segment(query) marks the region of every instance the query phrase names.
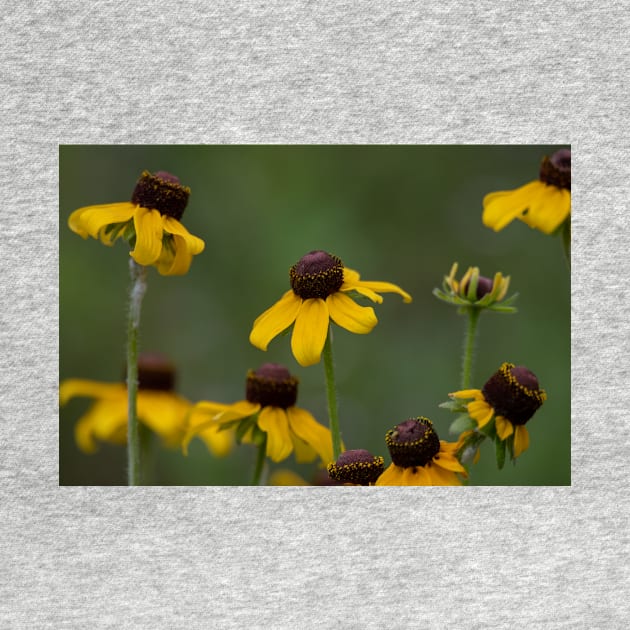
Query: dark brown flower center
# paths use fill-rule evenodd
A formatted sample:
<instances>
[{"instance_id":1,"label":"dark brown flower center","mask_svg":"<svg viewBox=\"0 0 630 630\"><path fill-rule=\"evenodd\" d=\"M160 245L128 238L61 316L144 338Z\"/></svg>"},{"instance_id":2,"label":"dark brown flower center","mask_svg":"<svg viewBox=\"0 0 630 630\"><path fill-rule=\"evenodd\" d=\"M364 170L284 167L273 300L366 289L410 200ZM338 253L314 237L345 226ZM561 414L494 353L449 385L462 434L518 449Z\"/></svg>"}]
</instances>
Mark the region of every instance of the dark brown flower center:
<instances>
[{"instance_id":1,"label":"dark brown flower center","mask_svg":"<svg viewBox=\"0 0 630 630\"><path fill-rule=\"evenodd\" d=\"M291 286L295 294L304 299L315 298L325 299L333 293L337 292L343 283L343 271L344 267L342 261L337 257L320 250L316 250L305 255L291 268L289 273Z\"/></svg>"},{"instance_id":2,"label":"dark brown flower center","mask_svg":"<svg viewBox=\"0 0 630 630\"><path fill-rule=\"evenodd\" d=\"M384 468L384 461L383 457L377 456L373 456L368 450L361 449L346 451L340 455L337 461L328 465L328 472L330 477L335 480L346 483L350 483L358 485L368 485L375 482L382 473Z\"/></svg>"},{"instance_id":3,"label":"dark brown flower center","mask_svg":"<svg viewBox=\"0 0 630 630\"><path fill-rule=\"evenodd\" d=\"M554 153L551 157L544 157L540 169L539 179L544 183L564 189L571 190L571 151L568 149L563 149Z\"/></svg>"},{"instance_id":4,"label":"dark brown flower center","mask_svg":"<svg viewBox=\"0 0 630 630\"><path fill-rule=\"evenodd\" d=\"M484 296L492 291L494 284L494 280L483 276L479 276L476 291L476 299L479 300ZM469 286L469 281L466 281L463 285L462 283L461 291L464 296L467 294Z\"/></svg>"},{"instance_id":5,"label":"dark brown flower center","mask_svg":"<svg viewBox=\"0 0 630 630\"><path fill-rule=\"evenodd\" d=\"M138 389L145 390L173 391L175 387L176 370L173 364L168 358L161 354L157 353L140 353L138 360ZM124 379L126 382L126 367Z\"/></svg>"},{"instance_id":6,"label":"dark brown flower center","mask_svg":"<svg viewBox=\"0 0 630 630\"><path fill-rule=\"evenodd\" d=\"M277 407L285 409L294 406L297 399L297 393L298 379L292 376L284 366L278 364L266 363L255 371L249 370L246 383L246 399L250 402L257 403L264 407L266 406Z\"/></svg>"},{"instance_id":7,"label":"dark brown flower center","mask_svg":"<svg viewBox=\"0 0 630 630\"><path fill-rule=\"evenodd\" d=\"M144 171L138 181L132 195L131 202L142 207L158 210L163 215L167 215L179 220L182 216L186 207L190 193L190 188L181 185L179 179L175 176L163 171L152 174L148 171Z\"/></svg>"},{"instance_id":8,"label":"dark brown flower center","mask_svg":"<svg viewBox=\"0 0 630 630\"><path fill-rule=\"evenodd\" d=\"M516 425L523 425L530 419L546 399L546 394L539 386L537 377L527 368L504 362L500 368L483 386L482 391L485 399L494 410L496 415L502 416Z\"/></svg>"},{"instance_id":9,"label":"dark brown flower center","mask_svg":"<svg viewBox=\"0 0 630 630\"><path fill-rule=\"evenodd\" d=\"M426 417L410 418L386 433L385 438L393 463L398 466L404 467L423 466L427 465L440 450L440 441L431 421Z\"/></svg>"}]
</instances>

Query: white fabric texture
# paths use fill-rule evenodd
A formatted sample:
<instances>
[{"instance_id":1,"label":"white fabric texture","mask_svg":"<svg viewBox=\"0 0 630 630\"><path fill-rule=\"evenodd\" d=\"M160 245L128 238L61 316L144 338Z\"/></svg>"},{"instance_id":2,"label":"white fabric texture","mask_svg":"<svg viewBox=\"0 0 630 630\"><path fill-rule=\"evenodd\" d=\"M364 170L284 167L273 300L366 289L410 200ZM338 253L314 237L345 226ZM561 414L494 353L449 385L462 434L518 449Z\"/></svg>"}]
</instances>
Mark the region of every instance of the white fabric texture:
<instances>
[{"instance_id":1,"label":"white fabric texture","mask_svg":"<svg viewBox=\"0 0 630 630\"><path fill-rule=\"evenodd\" d=\"M629 16L627 2L446 3L442 2L170 2L41 2L8 4L3 10L2 81L3 297L1 336L2 492L0 527L0 627L7 628L481 628L625 628L628 620L628 494L624 489L629 444L627 412L629 263L627 257ZM58 172L58 144L237 143L572 143L573 151L572 391L572 487L550 488L377 489L343 488L71 488L58 486Z\"/></svg>"}]
</instances>

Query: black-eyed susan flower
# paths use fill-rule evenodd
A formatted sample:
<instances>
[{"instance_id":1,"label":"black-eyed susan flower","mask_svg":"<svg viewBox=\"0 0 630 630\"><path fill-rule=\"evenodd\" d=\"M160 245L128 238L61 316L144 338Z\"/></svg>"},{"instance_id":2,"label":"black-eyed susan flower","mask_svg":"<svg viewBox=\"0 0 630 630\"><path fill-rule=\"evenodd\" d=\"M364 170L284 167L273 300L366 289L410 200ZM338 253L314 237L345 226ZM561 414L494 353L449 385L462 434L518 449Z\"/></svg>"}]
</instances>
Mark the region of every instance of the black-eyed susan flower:
<instances>
[{"instance_id":1,"label":"black-eyed susan flower","mask_svg":"<svg viewBox=\"0 0 630 630\"><path fill-rule=\"evenodd\" d=\"M466 475L466 470L456 458L458 443L449 443L440 440L430 420L424 417L409 418L386 433L386 441L392 460L391 464L376 481L376 486L398 486L461 485L460 475Z\"/></svg>"},{"instance_id":2,"label":"black-eyed susan flower","mask_svg":"<svg viewBox=\"0 0 630 630\"><path fill-rule=\"evenodd\" d=\"M382 303L382 298L378 293L395 292L402 296L405 302L411 302L411 296L396 285L387 282L363 281L357 272L345 267L340 259L319 249L303 256L289 271L291 289L284 294L281 299L263 313L255 320L250 336L250 343L262 350L266 350L271 340L293 325L291 344L292 352L300 365L307 366L318 363L328 334L330 320L353 333L362 334L370 333L378 321L372 307L359 306L352 298L350 294L360 294L375 303Z\"/></svg>"},{"instance_id":3,"label":"black-eyed susan flower","mask_svg":"<svg viewBox=\"0 0 630 630\"><path fill-rule=\"evenodd\" d=\"M384 470L384 459L380 456L375 456L365 449L357 449L345 451L338 457L337 461L328 465L328 473L331 479L348 484L366 486L373 485Z\"/></svg>"},{"instance_id":4,"label":"black-eyed susan flower","mask_svg":"<svg viewBox=\"0 0 630 630\"><path fill-rule=\"evenodd\" d=\"M458 268L458 263L453 263L448 276L444 276L442 290L435 288L432 293L441 300L463 308L474 307L478 309L486 309L501 312L512 313L516 311L515 307L510 306L516 298L516 293L505 300L510 282L510 277L497 272L492 279L481 275L478 267L469 267L460 280L455 279Z\"/></svg>"},{"instance_id":5,"label":"black-eyed susan flower","mask_svg":"<svg viewBox=\"0 0 630 630\"><path fill-rule=\"evenodd\" d=\"M548 234L555 232L569 216L571 211L571 150L563 149L542 160L538 179L511 191L501 191L490 193L484 197L482 220L485 226L497 231L502 229L515 219L519 219L531 227Z\"/></svg>"},{"instance_id":6,"label":"black-eyed susan flower","mask_svg":"<svg viewBox=\"0 0 630 630\"><path fill-rule=\"evenodd\" d=\"M83 207L73 212L69 219L69 228L84 238L90 236L110 246L120 237L124 238L132 248L130 254L136 263L145 266L154 265L162 275L181 275L188 272L193 256L202 252L205 245L203 240L189 233L180 221L188 201L191 189L181 185L179 179L173 175L161 171L154 174L144 171L138 181L129 202L124 202Z\"/></svg>"},{"instance_id":7,"label":"black-eyed susan flower","mask_svg":"<svg viewBox=\"0 0 630 630\"><path fill-rule=\"evenodd\" d=\"M296 406L298 386L298 379L292 376L283 365L267 363L256 370L248 371L246 385L246 399L232 404L225 404L207 401L198 402L192 409L188 419L188 427L183 442L184 452L193 437L209 427L224 428L235 428L238 439L244 442L259 443L262 436L266 441L266 455L275 462L284 461L294 450L297 462L311 462L318 456L325 465L332 460L332 443L330 431L316 421L309 412Z\"/></svg>"},{"instance_id":8,"label":"black-eyed susan flower","mask_svg":"<svg viewBox=\"0 0 630 630\"><path fill-rule=\"evenodd\" d=\"M192 406L190 402L175 392L175 371L172 363L160 354L144 353L139 356L137 411L138 419L152 431L161 437L164 444L171 447L180 446L186 426L186 418ZM80 379L67 379L60 384L60 405L64 405L77 396L96 399L94 403L75 425L75 439L78 446L85 454L97 451L99 441L123 445L127 443L127 425L128 411L127 388L125 382L109 383ZM199 435L215 456L226 456L233 446L233 435L229 432L220 432L217 427L209 427Z\"/></svg>"},{"instance_id":9,"label":"black-eyed susan flower","mask_svg":"<svg viewBox=\"0 0 630 630\"><path fill-rule=\"evenodd\" d=\"M494 418L496 435L500 441L507 441L515 459L529 447L529 434L525 425L547 398L545 391L540 389L537 377L529 369L506 362L502 364L498 371L490 377L481 390L475 389L467 389L448 394L452 398L461 400L472 399L466 406L467 412L476 423L479 429L484 429Z\"/></svg>"}]
</instances>

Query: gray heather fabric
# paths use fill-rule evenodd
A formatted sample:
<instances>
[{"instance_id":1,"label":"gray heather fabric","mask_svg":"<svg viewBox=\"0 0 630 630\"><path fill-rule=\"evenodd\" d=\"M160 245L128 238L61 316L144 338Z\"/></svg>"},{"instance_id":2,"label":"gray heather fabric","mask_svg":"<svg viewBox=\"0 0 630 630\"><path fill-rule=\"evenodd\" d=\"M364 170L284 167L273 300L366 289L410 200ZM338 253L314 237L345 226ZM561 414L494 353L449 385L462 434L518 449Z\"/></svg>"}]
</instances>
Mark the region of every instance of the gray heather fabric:
<instances>
[{"instance_id":1,"label":"gray heather fabric","mask_svg":"<svg viewBox=\"0 0 630 630\"><path fill-rule=\"evenodd\" d=\"M1 409L2 422L0 550L0 628L318 628L625 628L629 619L628 589L627 394L629 266L627 256L629 3L555 2L506 3L324 2L51 2L5 3L2 20L2 153L3 227ZM109 489L58 487L57 439L58 145L66 143L572 143L574 151L573 382L573 487L492 489L224 488Z\"/></svg>"}]
</instances>

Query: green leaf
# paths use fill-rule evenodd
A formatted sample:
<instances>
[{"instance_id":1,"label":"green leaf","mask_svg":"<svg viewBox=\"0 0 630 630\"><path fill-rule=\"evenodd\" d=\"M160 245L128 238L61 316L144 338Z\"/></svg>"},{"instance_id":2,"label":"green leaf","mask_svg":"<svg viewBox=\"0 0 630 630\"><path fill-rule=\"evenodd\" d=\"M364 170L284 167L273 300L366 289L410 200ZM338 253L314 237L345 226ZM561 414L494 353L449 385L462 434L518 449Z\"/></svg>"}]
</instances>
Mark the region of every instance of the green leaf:
<instances>
[{"instance_id":1,"label":"green leaf","mask_svg":"<svg viewBox=\"0 0 630 630\"><path fill-rule=\"evenodd\" d=\"M449 432L452 434L460 434L465 431L474 428L477 424L466 414L462 414L452 422L449 428Z\"/></svg>"},{"instance_id":2,"label":"green leaf","mask_svg":"<svg viewBox=\"0 0 630 630\"><path fill-rule=\"evenodd\" d=\"M437 407L449 410L455 412L462 412L466 410L466 405L462 401L456 400L450 400L439 404Z\"/></svg>"}]
</instances>

